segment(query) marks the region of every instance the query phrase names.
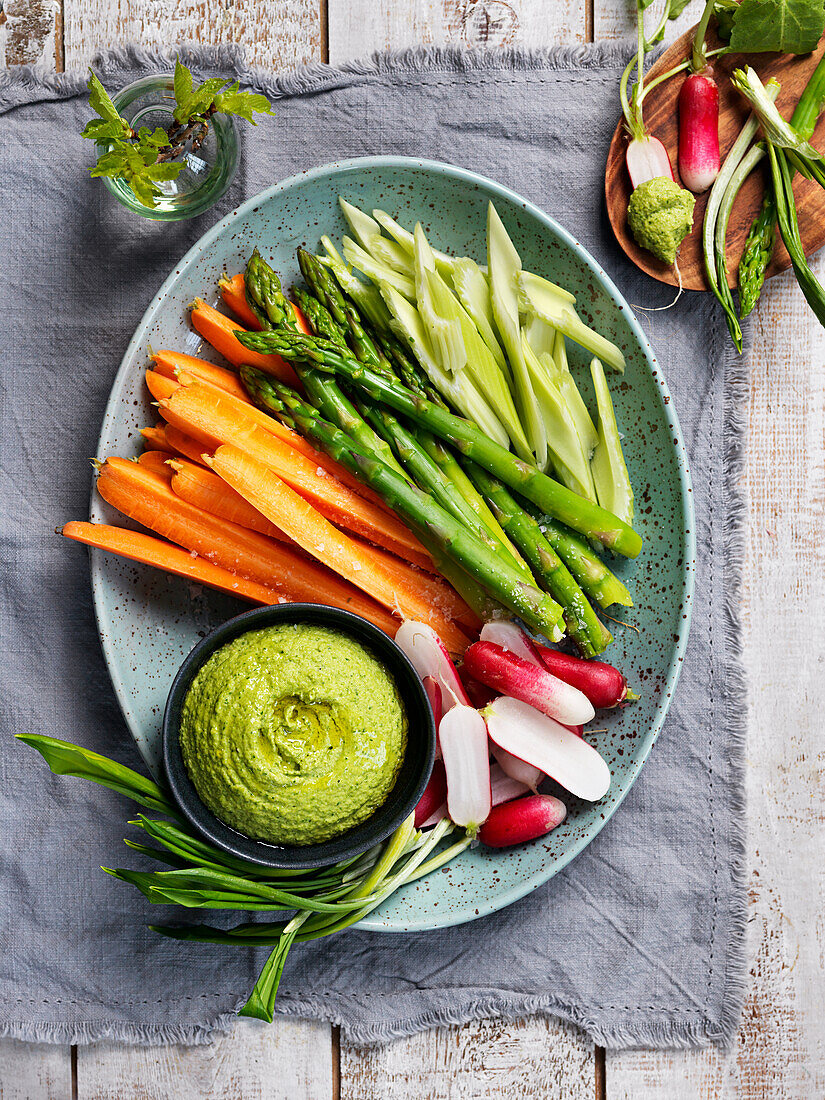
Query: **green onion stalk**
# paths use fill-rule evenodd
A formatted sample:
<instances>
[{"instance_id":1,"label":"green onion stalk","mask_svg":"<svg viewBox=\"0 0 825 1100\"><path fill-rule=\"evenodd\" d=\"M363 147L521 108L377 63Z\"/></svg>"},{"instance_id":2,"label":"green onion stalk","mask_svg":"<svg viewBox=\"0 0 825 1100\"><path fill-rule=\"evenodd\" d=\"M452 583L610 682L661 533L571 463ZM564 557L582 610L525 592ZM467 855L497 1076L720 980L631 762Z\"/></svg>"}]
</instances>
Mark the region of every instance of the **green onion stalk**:
<instances>
[{"instance_id":1,"label":"green onion stalk","mask_svg":"<svg viewBox=\"0 0 825 1100\"><path fill-rule=\"evenodd\" d=\"M446 817L427 833L415 829L411 814L387 840L359 856L323 868L304 870L267 869L231 855L203 841L182 820L170 795L164 788L130 768L77 745L46 736L19 735L20 740L39 751L54 774L80 777L110 788L171 821L142 816L130 823L141 829L153 845L126 840L127 847L173 869L147 872L102 868L106 872L138 889L151 903L191 909L294 912L290 920L267 923L242 923L228 930L201 924L150 926L157 933L173 939L237 946L273 948L240 1015L272 1021L280 979L291 945L338 933L358 922L399 889L439 869L469 847L473 838L462 834ZM452 835L452 841L445 849L440 845Z\"/></svg>"}]
</instances>

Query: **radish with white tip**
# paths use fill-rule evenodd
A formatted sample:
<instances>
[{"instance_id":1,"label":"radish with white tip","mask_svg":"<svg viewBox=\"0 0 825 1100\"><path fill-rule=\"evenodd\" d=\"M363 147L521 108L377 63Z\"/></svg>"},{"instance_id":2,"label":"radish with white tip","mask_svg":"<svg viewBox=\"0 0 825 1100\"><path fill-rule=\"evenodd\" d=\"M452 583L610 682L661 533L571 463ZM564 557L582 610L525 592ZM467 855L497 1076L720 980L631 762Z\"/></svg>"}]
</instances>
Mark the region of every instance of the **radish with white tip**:
<instances>
[{"instance_id":1,"label":"radish with white tip","mask_svg":"<svg viewBox=\"0 0 825 1100\"><path fill-rule=\"evenodd\" d=\"M415 809L414 823L416 828L421 828L442 805L446 802L447 789L446 776L443 761L439 760L434 764L432 772L424 791Z\"/></svg>"},{"instance_id":2,"label":"radish with white tip","mask_svg":"<svg viewBox=\"0 0 825 1100\"><path fill-rule=\"evenodd\" d=\"M447 784L447 803L449 816L456 824L464 827L473 835L486 819L491 809L491 786L487 732L484 719L479 711L457 702L442 719L439 731Z\"/></svg>"},{"instance_id":3,"label":"radish with white tip","mask_svg":"<svg viewBox=\"0 0 825 1100\"><path fill-rule=\"evenodd\" d=\"M632 693L628 696L628 688L626 678L617 669L605 662L594 660L586 660L543 646L538 646L537 650L546 668L554 675L582 691L596 709L609 709L628 699L638 698Z\"/></svg>"},{"instance_id":4,"label":"radish with white tip","mask_svg":"<svg viewBox=\"0 0 825 1100\"><path fill-rule=\"evenodd\" d=\"M537 666L498 645L484 641L470 645L464 656L464 667L471 676L504 694L531 705L557 721L569 725L585 724L595 716L595 710L587 697L580 691L551 674L543 665Z\"/></svg>"},{"instance_id":5,"label":"radish with white tip","mask_svg":"<svg viewBox=\"0 0 825 1100\"><path fill-rule=\"evenodd\" d=\"M467 705L469 701L455 667L445 646L435 631L429 625L409 620L400 626L395 636L396 643L412 664L422 681L430 677L436 682L441 690L441 703L444 713L453 705L453 700Z\"/></svg>"},{"instance_id":6,"label":"radish with white tip","mask_svg":"<svg viewBox=\"0 0 825 1100\"><path fill-rule=\"evenodd\" d=\"M547 834L561 824L566 819L567 811L563 803L553 796L541 794L524 797L500 805L494 808L479 833L479 838L486 846L500 848L526 842Z\"/></svg>"},{"instance_id":7,"label":"radish with white tip","mask_svg":"<svg viewBox=\"0 0 825 1100\"><path fill-rule=\"evenodd\" d=\"M511 621L494 621L484 625L480 634L480 640L493 643L535 665L542 667L542 661L536 646L524 631Z\"/></svg>"},{"instance_id":8,"label":"radish with white tip","mask_svg":"<svg viewBox=\"0 0 825 1100\"><path fill-rule=\"evenodd\" d=\"M593 747L566 727L517 698L501 697L489 705L484 712L490 739L511 754L543 771L572 794L590 801L599 801L610 787L610 773L607 763Z\"/></svg>"},{"instance_id":9,"label":"radish with white tip","mask_svg":"<svg viewBox=\"0 0 825 1100\"><path fill-rule=\"evenodd\" d=\"M544 773L539 769L508 752L495 743L491 742L492 755L503 772L535 793L539 785L544 778Z\"/></svg>"}]
</instances>

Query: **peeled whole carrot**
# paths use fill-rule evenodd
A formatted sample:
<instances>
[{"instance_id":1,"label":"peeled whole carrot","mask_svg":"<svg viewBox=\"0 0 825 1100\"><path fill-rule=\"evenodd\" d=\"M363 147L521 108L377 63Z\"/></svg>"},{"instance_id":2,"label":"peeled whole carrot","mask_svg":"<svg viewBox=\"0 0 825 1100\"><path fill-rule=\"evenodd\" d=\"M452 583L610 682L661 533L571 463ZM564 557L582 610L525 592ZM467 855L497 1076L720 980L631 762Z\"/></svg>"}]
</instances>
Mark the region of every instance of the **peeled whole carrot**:
<instances>
[{"instance_id":1,"label":"peeled whole carrot","mask_svg":"<svg viewBox=\"0 0 825 1100\"><path fill-rule=\"evenodd\" d=\"M205 468L205 464L202 457L205 451L217 449L218 441L206 439L197 439L171 424L166 424L166 439L174 454L181 455L193 463Z\"/></svg>"},{"instance_id":2,"label":"peeled whole carrot","mask_svg":"<svg viewBox=\"0 0 825 1100\"><path fill-rule=\"evenodd\" d=\"M295 449L365 499L370 501L382 510L392 515L392 511L370 487L363 484L344 467L323 452L317 450L303 437L249 401L245 394L239 398L228 386L225 390L227 398L239 402L237 406L239 413L252 419L262 427ZM204 381L187 371L179 369L176 376L181 385L188 386ZM234 378L231 371L223 372ZM214 376L213 380L217 383L218 377Z\"/></svg>"},{"instance_id":3,"label":"peeled whole carrot","mask_svg":"<svg viewBox=\"0 0 825 1100\"><path fill-rule=\"evenodd\" d=\"M193 325L200 335L217 351L236 367L246 364L252 365L265 372L274 375L286 384L297 387L299 383L296 375L291 365L277 355L268 355L245 349L235 337L237 331L247 331L239 324L210 306L201 299L196 299L191 315Z\"/></svg>"},{"instance_id":4,"label":"peeled whole carrot","mask_svg":"<svg viewBox=\"0 0 825 1100\"><path fill-rule=\"evenodd\" d=\"M232 489L217 475L207 468L180 459L170 458L167 467L172 470L171 486L174 492L185 501L209 513L293 546L293 542L287 535L258 512L241 496Z\"/></svg>"},{"instance_id":5,"label":"peeled whole carrot","mask_svg":"<svg viewBox=\"0 0 825 1100\"><path fill-rule=\"evenodd\" d=\"M179 383L174 379L170 379L159 373L152 370L147 369L145 373L146 384L153 398L157 401L170 397L178 387Z\"/></svg>"},{"instance_id":6,"label":"peeled whole carrot","mask_svg":"<svg viewBox=\"0 0 825 1100\"><path fill-rule=\"evenodd\" d=\"M338 529L266 465L235 446L223 445L206 461L212 469L255 508L284 531L305 550L390 610L403 617L427 623L437 632L451 652L462 653L468 643L466 635L442 612L435 608L421 589L393 575L360 544Z\"/></svg>"},{"instance_id":7,"label":"peeled whole carrot","mask_svg":"<svg viewBox=\"0 0 825 1100\"><path fill-rule=\"evenodd\" d=\"M260 330L260 324L258 319L247 303L245 288L245 278L243 272L230 277L226 275L219 280L219 287L224 304L235 314L243 325L252 330Z\"/></svg>"},{"instance_id":8,"label":"peeled whole carrot","mask_svg":"<svg viewBox=\"0 0 825 1100\"><path fill-rule=\"evenodd\" d=\"M279 592L231 572L180 547L141 532L136 532L109 525L70 520L58 531L65 537L159 569L257 604L268 605L284 602L284 598Z\"/></svg>"},{"instance_id":9,"label":"peeled whole carrot","mask_svg":"<svg viewBox=\"0 0 825 1100\"><path fill-rule=\"evenodd\" d=\"M212 385L229 393L248 404L252 405L238 376L235 372L197 357L165 349L152 354L154 370L169 378L180 381L179 375L182 371L203 384Z\"/></svg>"},{"instance_id":10,"label":"peeled whole carrot","mask_svg":"<svg viewBox=\"0 0 825 1100\"><path fill-rule=\"evenodd\" d=\"M151 470L122 458L110 458L100 468L97 487L104 500L137 522L221 567L277 591L286 601L321 603L353 611L393 635L398 626L382 607L328 569L299 555L287 546L192 506L178 497L164 479Z\"/></svg>"},{"instance_id":11,"label":"peeled whole carrot","mask_svg":"<svg viewBox=\"0 0 825 1100\"><path fill-rule=\"evenodd\" d=\"M409 560L426 565L429 559L416 537L394 516L375 506L337 481L290 446L262 428L217 391L204 386L180 386L169 400L159 402L161 414L169 424L197 438L241 448L257 460L267 465L328 519Z\"/></svg>"},{"instance_id":12,"label":"peeled whole carrot","mask_svg":"<svg viewBox=\"0 0 825 1100\"><path fill-rule=\"evenodd\" d=\"M157 425L144 428L140 432L146 445L153 450L164 450L171 454L174 450L168 442L166 436L165 427L162 423Z\"/></svg>"}]
</instances>

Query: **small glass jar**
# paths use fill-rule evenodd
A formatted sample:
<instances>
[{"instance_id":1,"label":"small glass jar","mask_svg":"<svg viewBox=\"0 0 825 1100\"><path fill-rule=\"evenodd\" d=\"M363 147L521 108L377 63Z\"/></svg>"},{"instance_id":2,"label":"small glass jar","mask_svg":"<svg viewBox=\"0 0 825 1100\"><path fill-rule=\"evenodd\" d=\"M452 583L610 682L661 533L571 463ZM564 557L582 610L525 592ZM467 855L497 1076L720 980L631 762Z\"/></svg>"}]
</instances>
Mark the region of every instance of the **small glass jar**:
<instances>
[{"instance_id":1,"label":"small glass jar","mask_svg":"<svg viewBox=\"0 0 825 1100\"><path fill-rule=\"evenodd\" d=\"M154 209L143 205L123 179L103 177L104 186L127 208L140 216L157 221L176 221L193 217L206 211L222 197L230 185L238 168L239 150L238 136L233 117L217 113L210 117L206 138L196 151L182 154L186 166L176 179L158 182L159 193ZM148 76L131 83L112 97L115 107L136 131L144 125L152 130L159 126L166 130L173 121L175 105L172 73ZM97 145L97 156L106 153L108 146Z\"/></svg>"}]
</instances>

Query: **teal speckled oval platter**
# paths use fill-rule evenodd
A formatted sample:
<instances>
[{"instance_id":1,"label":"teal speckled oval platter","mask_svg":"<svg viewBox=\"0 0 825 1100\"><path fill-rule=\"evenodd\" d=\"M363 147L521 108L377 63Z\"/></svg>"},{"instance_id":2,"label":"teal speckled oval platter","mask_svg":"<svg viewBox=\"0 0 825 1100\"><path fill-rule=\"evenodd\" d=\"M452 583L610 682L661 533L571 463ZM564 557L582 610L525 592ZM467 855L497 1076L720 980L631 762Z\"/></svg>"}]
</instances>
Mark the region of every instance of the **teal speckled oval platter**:
<instances>
[{"instance_id":1,"label":"teal speckled oval platter","mask_svg":"<svg viewBox=\"0 0 825 1100\"><path fill-rule=\"evenodd\" d=\"M337 239L346 231L337 203L339 193L362 209L383 208L409 226L420 220L435 246L483 260L486 205L492 198L528 268L562 284L576 295L582 318L623 349L628 367L620 385L611 386L638 506L637 526L646 543L636 561L617 560L613 565L634 596L636 606L622 614L636 629L618 627L608 655L642 697L638 703L597 717L599 731L587 736L611 765L612 785L601 803L587 804L565 795L570 814L564 824L548 836L510 850L471 849L440 872L397 893L359 926L376 931L425 930L462 923L507 906L550 878L586 847L616 811L641 770L664 720L675 687L688 634L693 583L695 529L687 459L676 415L655 357L629 306L593 258L554 220L510 190L463 169L419 159L373 157L335 163L295 176L251 199L209 230L169 275L139 324L116 377L102 427L98 455L134 456L139 452L139 429L154 420L143 378L148 349L166 347L215 359L188 324L187 306L196 295L216 304L220 273L239 271L256 244L288 285L300 279L295 253L299 243L315 249L323 232ZM96 611L105 656L126 721L149 768L159 768L161 719L169 686L185 656L208 630L248 606L156 571L93 550L91 569ZM571 367L589 400L585 355L570 344ZM123 524L123 518L93 494L91 519Z\"/></svg>"}]
</instances>

